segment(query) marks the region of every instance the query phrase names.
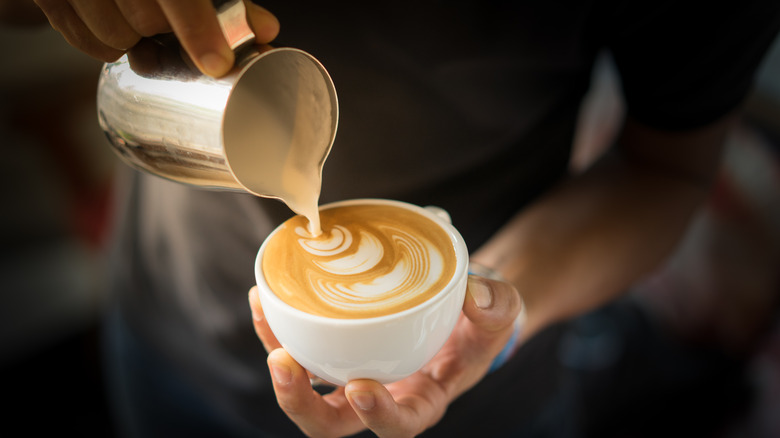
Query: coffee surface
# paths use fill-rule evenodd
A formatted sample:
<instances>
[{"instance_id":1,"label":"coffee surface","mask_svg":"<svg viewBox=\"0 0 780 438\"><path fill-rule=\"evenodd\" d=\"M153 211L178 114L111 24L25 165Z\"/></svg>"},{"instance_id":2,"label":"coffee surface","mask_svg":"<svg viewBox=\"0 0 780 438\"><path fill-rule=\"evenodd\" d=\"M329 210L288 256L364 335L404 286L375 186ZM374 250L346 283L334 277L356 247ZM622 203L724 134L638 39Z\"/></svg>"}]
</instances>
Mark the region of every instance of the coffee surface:
<instances>
[{"instance_id":1,"label":"coffee surface","mask_svg":"<svg viewBox=\"0 0 780 438\"><path fill-rule=\"evenodd\" d=\"M447 232L433 220L406 208L389 205L362 204L323 209L320 213L323 234L313 238L307 230L307 220L301 216L290 218L267 242L262 262L262 270L269 287L280 298L291 306L312 314L338 318L366 318L395 313L415 306L431 298L449 283L455 272L456 258L453 242Z\"/></svg>"}]
</instances>

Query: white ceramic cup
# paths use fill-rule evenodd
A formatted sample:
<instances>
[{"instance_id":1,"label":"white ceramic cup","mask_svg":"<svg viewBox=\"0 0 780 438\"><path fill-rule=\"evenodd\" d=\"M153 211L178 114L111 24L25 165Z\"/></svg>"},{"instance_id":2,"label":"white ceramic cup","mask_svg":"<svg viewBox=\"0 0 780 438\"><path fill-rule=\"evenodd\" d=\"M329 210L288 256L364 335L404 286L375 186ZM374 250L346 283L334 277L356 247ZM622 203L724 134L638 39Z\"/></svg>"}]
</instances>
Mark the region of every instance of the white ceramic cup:
<instances>
[{"instance_id":1,"label":"white ceramic cup","mask_svg":"<svg viewBox=\"0 0 780 438\"><path fill-rule=\"evenodd\" d=\"M455 250L457 267L451 281L432 298L416 306L397 313L377 317L358 319L339 319L310 314L290 306L275 295L265 280L262 268L262 261L266 245L278 229L271 233L261 247L256 260L255 271L263 312L272 331L283 347L299 364L322 380L341 386L354 379L372 379L382 383L388 383L402 379L419 370L440 350L450 335L460 315L466 292L468 272L468 250L462 237L449 221L448 214L437 207L425 208L397 201L377 199L361 199L331 203L320 209L359 204L380 204L397 206L411 210L432 220L448 233Z\"/></svg>"}]
</instances>

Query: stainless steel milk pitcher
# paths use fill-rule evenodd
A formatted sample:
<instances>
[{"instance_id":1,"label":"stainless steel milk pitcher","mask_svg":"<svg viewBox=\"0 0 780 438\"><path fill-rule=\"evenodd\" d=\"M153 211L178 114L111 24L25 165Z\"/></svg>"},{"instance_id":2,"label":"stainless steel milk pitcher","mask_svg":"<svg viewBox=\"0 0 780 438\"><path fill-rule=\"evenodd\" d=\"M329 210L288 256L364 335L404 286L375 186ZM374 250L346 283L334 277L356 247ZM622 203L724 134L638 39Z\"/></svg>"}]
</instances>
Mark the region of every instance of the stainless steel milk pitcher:
<instances>
[{"instance_id":1,"label":"stainless steel milk pitcher","mask_svg":"<svg viewBox=\"0 0 780 438\"><path fill-rule=\"evenodd\" d=\"M236 54L236 65L226 76L217 79L201 74L174 38L145 39L116 62L104 64L99 80L97 102L100 125L121 158L131 166L171 180L204 187L244 191L257 195L284 199L290 166L310 176L314 171L320 179L322 167L334 140L338 121L338 102L333 82L324 67L310 54L294 48L276 48L263 50L254 44L254 35L247 22L243 0L231 0L218 7L218 16L225 35Z\"/></svg>"}]
</instances>

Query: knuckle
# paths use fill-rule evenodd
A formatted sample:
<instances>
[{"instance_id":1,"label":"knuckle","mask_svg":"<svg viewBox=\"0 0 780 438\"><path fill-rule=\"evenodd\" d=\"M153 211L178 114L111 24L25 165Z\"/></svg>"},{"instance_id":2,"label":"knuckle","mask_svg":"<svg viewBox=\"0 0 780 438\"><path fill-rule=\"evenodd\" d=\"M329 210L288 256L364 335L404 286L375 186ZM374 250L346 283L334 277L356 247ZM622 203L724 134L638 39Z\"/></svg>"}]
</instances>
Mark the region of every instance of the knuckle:
<instances>
[{"instance_id":1,"label":"knuckle","mask_svg":"<svg viewBox=\"0 0 780 438\"><path fill-rule=\"evenodd\" d=\"M140 35L146 37L167 32L170 28L163 12L155 1L147 0L115 0L117 8L124 19L132 29Z\"/></svg>"},{"instance_id":2,"label":"knuckle","mask_svg":"<svg viewBox=\"0 0 780 438\"><path fill-rule=\"evenodd\" d=\"M63 26L59 31L70 45L80 50L90 56L105 62L113 62L123 55L124 52L105 45L93 35L84 29L80 27Z\"/></svg>"},{"instance_id":3,"label":"knuckle","mask_svg":"<svg viewBox=\"0 0 780 438\"><path fill-rule=\"evenodd\" d=\"M136 11L126 17L129 23L137 33L144 37L148 37L164 33L170 31L170 27L166 19L162 15L143 11Z\"/></svg>"},{"instance_id":4,"label":"knuckle","mask_svg":"<svg viewBox=\"0 0 780 438\"><path fill-rule=\"evenodd\" d=\"M116 50L124 51L134 46L141 37L126 25L122 26L110 21L93 21L89 23L85 23L86 27L84 30L85 32L89 31L104 45Z\"/></svg>"}]
</instances>

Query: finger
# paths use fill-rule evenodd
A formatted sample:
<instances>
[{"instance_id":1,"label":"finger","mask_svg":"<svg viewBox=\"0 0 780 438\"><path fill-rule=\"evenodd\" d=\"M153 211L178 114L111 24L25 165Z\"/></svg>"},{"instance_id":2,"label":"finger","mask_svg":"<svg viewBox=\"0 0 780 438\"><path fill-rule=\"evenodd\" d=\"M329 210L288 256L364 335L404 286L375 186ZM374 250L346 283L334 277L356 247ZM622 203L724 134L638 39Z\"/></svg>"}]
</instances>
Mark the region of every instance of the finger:
<instances>
[{"instance_id":1,"label":"finger","mask_svg":"<svg viewBox=\"0 0 780 438\"><path fill-rule=\"evenodd\" d=\"M256 285L250 289L249 296L249 302L252 315L255 332L262 342L266 352L270 352L274 350L283 347L271 329L265 317L259 297L259 291ZM312 382L317 381L323 385L330 385L308 372L309 377ZM133 53L137 52L134 49Z\"/></svg>"},{"instance_id":2,"label":"finger","mask_svg":"<svg viewBox=\"0 0 780 438\"><path fill-rule=\"evenodd\" d=\"M305 433L310 436L338 436L351 435L364 428L349 404L345 402L343 392L333 393L323 397L312 388L307 373L285 350L280 348L272 351L268 357L268 363L278 404L288 417Z\"/></svg>"},{"instance_id":3,"label":"finger","mask_svg":"<svg viewBox=\"0 0 780 438\"><path fill-rule=\"evenodd\" d=\"M492 338L491 334L511 327L522 309L522 301L518 292L510 283L485 278L473 275L468 277L468 285L466 298L463 309L464 313L478 329L475 333L489 339Z\"/></svg>"},{"instance_id":4,"label":"finger","mask_svg":"<svg viewBox=\"0 0 780 438\"><path fill-rule=\"evenodd\" d=\"M216 16L216 11L210 0L159 0L160 6L168 22L184 48L202 72L213 77L220 77L227 73L231 68L234 62L234 55L225 39Z\"/></svg>"},{"instance_id":5,"label":"finger","mask_svg":"<svg viewBox=\"0 0 780 438\"><path fill-rule=\"evenodd\" d=\"M266 9L249 1L245 1L247 12L247 19L255 35L256 42L260 44L268 44L276 38L280 29L280 24L277 18L270 12Z\"/></svg>"},{"instance_id":6,"label":"finger","mask_svg":"<svg viewBox=\"0 0 780 438\"><path fill-rule=\"evenodd\" d=\"M417 435L440 420L452 398L439 383L422 373L416 373L401 383L393 384L386 387L373 380L355 380L348 383L344 390L348 399L356 414L365 425L380 437L409 437Z\"/></svg>"},{"instance_id":7,"label":"finger","mask_svg":"<svg viewBox=\"0 0 780 438\"><path fill-rule=\"evenodd\" d=\"M249 296L249 303L252 314L254 327L256 333L262 342L267 352L274 350L281 347L281 344L280 344L271 330L265 318L261 303L259 298L258 287L255 286L250 289Z\"/></svg>"},{"instance_id":8,"label":"finger","mask_svg":"<svg viewBox=\"0 0 780 438\"><path fill-rule=\"evenodd\" d=\"M47 17L52 28L60 32L69 44L90 56L108 62L114 61L123 55L123 51L110 47L99 40L85 24L78 15L71 5L67 2L59 0L34 0Z\"/></svg>"},{"instance_id":9,"label":"finger","mask_svg":"<svg viewBox=\"0 0 780 438\"><path fill-rule=\"evenodd\" d=\"M501 351L514 333L516 320L522 308L522 301L517 291L511 284L471 275L468 280L468 287L463 309L463 316L457 324L449 341L452 345L442 350L439 354L450 357L440 357L424 367L424 372L430 374L433 379L445 385L451 385L452 394L458 394L478 381L488 370L492 361Z\"/></svg>"},{"instance_id":10,"label":"finger","mask_svg":"<svg viewBox=\"0 0 780 438\"><path fill-rule=\"evenodd\" d=\"M514 332L514 323L521 310L521 300L515 288L507 283L470 276L463 313L447 343L437 355L419 372L405 379L383 387L375 382L367 380L352 381L345 388L345 393L356 414L367 427L381 437L414 436L440 420L450 402L481 379L486 373L493 359L503 348Z\"/></svg>"},{"instance_id":11,"label":"finger","mask_svg":"<svg viewBox=\"0 0 780 438\"><path fill-rule=\"evenodd\" d=\"M132 28L139 34L145 37L149 37L160 34L171 32L171 28L164 14L158 4L155 0L115 0L118 8Z\"/></svg>"},{"instance_id":12,"label":"finger","mask_svg":"<svg viewBox=\"0 0 780 438\"><path fill-rule=\"evenodd\" d=\"M141 36L133 29L124 17L113 0L69 0L73 8L84 23L95 36L103 43L108 46L122 51L126 51L132 47L139 41Z\"/></svg>"}]
</instances>

